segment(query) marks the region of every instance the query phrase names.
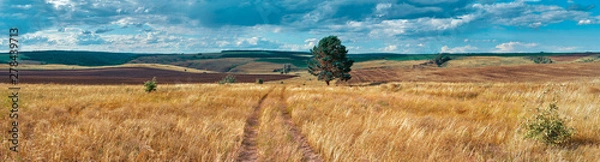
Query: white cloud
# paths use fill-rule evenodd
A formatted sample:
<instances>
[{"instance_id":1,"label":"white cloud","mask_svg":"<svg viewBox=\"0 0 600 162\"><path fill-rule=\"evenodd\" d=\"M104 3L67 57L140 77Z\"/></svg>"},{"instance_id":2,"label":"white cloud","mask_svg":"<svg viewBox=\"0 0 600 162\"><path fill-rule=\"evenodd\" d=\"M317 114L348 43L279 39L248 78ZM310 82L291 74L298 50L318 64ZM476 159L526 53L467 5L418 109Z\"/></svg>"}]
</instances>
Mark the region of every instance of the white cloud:
<instances>
[{"instance_id":1,"label":"white cloud","mask_svg":"<svg viewBox=\"0 0 600 162\"><path fill-rule=\"evenodd\" d=\"M505 43L502 43L496 46L497 52L521 52L531 50L531 48L538 46L538 44L536 43L531 43L513 42L509 42Z\"/></svg>"},{"instance_id":2,"label":"white cloud","mask_svg":"<svg viewBox=\"0 0 600 162\"><path fill-rule=\"evenodd\" d=\"M578 25L583 25L592 24L592 20L588 19L582 19L584 20L579 20Z\"/></svg>"},{"instance_id":3,"label":"white cloud","mask_svg":"<svg viewBox=\"0 0 600 162\"><path fill-rule=\"evenodd\" d=\"M285 44L280 47L280 48L288 50L297 51L305 51L309 49L312 49L318 43L318 39L316 38L309 38L304 41L304 44ZM350 49L349 47L346 48Z\"/></svg>"},{"instance_id":4,"label":"white cloud","mask_svg":"<svg viewBox=\"0 0 600 162\"><path fill-rule=\"evenodd\" d=\"M46 0L46 3L51 4L52 4L54 8L59 9L63 7L63 6L70 7L74 7L73 2L72 2L69 0Z\"/></svg>"},{"instance_id":5,"label":"white cloud","mask_svg":"<svg viewBox=\"0 0 600 162\"><path fill-rule=\"evenodd\" d=\"M376 5L376 11L381 12L390 8L391 8L392 4L390 3L380 3Z\"/></svg>"},{"instance_id":6,"label":"white cloud","mask_svg":"<svg viewBox=\"0 0 600 162\"><path fill-rule=\"evenodd\" d=\"M463 15L456 18L429 18L407 19L385 20L380 23L376 23L371 25L365 25L370 31L369 35L375 37L386 37L398 35L418 35L426 33L437 32L444 31L453 30L474 20L475 16L471 14L466 14L468 15Z\"/></svg>"},{"instance_id":7,"label":"white cloud","mask_svg":"<svg viewBox=\"0 0 600 162\"><path fill-rule=\"evenodd\" d=\"M29 9L33 6L29 4L25 5L12 5L11 7L25 10Z\"/></svg>"},{"instance_id":8,"label":"white cloud","mask_svg":"<svg viewBox=\"0 0 600 162\"><path fill-rule=\"evenodd\" d=\"M390 45L386 47L382 50L387 52L396 51L397 50L397 46L395 45Z\"/></svg>"},{"instance_id":9,"label":"white cloud","mask_svg":"<svg viewBox=\"0 0 600 162\"><path fill-rule=\"evenodd\" d=\"M451 48L446 45L442 47L441 50L442 53L464 53L475 52L473 51L478 50L478 48L470 45L465 46L461 47L457 47Z\"/></svg>"},{"instance_id":10,"label":"white cloud","mask_svg":"<svg viewBox=\"0 0 600 162\"><path fill-rule=\"evenodd\" d=\"M507 3L498 3L483 5L485 4L475 4L471 7L480 11L478 16L481 17L494 18L487 21L497 24L515 26L527 26L533 28L538 28L550 24L562 22L566 20L571 20L575 21L590 17L588 12L568 10L558 6L548 5L538 5L528 4L524 0Z\"/></svg>"},{"instance_id":11,"label":"white cloud","mask_svg":"<svg viewBox=\"0 0 600 162\"><path fill-rule=\"evenodd\" d=\"M229 42L225 41L216 41L215 43L220 47L224 47L230 44Z\"/></svg>"},{"instance_id":12,"label":"white cloud","mask_svg":"<svg viewBox=\"0 0 600 162\"><path fill-rule=\"evenodd\" d=\"M430 5L434 4L447 3L453 3L458 1L460 0L408 0L411 2L422 4Z\"/></svg>"}]
</instances>

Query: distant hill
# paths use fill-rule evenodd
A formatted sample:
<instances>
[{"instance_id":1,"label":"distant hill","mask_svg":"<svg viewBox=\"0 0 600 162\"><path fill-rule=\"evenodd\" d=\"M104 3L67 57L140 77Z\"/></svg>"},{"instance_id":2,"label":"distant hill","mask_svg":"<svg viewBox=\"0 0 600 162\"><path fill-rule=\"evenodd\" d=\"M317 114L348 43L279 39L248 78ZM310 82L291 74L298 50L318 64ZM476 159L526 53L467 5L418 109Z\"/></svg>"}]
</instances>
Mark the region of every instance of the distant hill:
<instances>
[{"instance_id":1,"label":"distant hill","mask_svg":"<svg viewBox=\"0 0 600 162\"><path fill-rule=\"evenodd\" d=\"M212 70L225 72L239 66L242 66L252 62L258 63L262 62L272 64L269 66L274 66L274 64L291 64L298 68L306 68L306 63L311 57L310 52L286 51L258 50L224 50L217 53L175 54L146 54L124 53L97 52L91 51L48 51L20 52L19 59L25 63L30 64L57 64L87 66L104 66L119 65L127 63L149 63L174 65L192 68ZM377 60L391 60L396 61L419 60L426 60L434 58L436 54L407 54L385 53L364 53L362 54L348 54L349 57L357 62ZM450 54L451 57L482 56L514 57L533 56L550 56L576 54L599 54L597 53L541 53L480 53ZM0 57L0 63L8 63L9 57Z\"/></svg>"},{"instance_id":2,"label":"distant hill","mask_svg":"<svg viewBox=\"0 0 600 162\"><path fill-rule=\"evenodd\" d=\"M19 52L19 60L26 60L32 62L36 62L40 64L61 64L68 65L91 66L101 66L120 65L128 62L141 56L145 56L150 54L115 53L101 52L76 51L36 51L32 52ZM3 63L7 63L8 59L2 59L0 61Z\"/></svg>"}]
</instances>

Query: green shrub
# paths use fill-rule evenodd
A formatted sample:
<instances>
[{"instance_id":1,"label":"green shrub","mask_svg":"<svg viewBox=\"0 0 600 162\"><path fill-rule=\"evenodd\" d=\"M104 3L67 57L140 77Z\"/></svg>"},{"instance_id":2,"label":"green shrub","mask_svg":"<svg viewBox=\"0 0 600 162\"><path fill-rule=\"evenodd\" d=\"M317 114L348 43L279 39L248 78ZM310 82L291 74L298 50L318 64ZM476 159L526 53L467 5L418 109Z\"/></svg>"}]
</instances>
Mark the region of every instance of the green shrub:
<instances>
[{"instance_id":1,"label":"green shrub","mask_svg":"<svg viewBox=\"0 0 600 162\"><path fill-rule=\"evenodd\" d=\"M535 57L531 57L529 58L535 62L533 63L540 64L550 64L554 62L553 60L547 57L543 56L533 56Z\"/></svg>"},{"instance_id":2,"label":"green shrub","mask_svg":"<svg viewBox=\"0 0 600 162\"><path fill-rule=\"evenodd\" d=\"M156 91L157 86L156 81L156 77L153 77L152 80L147 81L144 83L145 91L149 93L153 91Z\"/></svg>"},{"instance_id":3,"label":"green shrub","mask_svg":"<svg viewBox=\"0 0 600 162\"><path fill-rule=\"evenodd\" d=\"M450 58L450 57L445 54L439 54L433 59L435 60L433 60L438 67L440 67L445 63L453 59Z\"/></svg>"},{"instance_id":4,"label":"green shrub","mask_svg":"<svg viewBox=\"0 0 600 162\"><path fill-rule=\"evenodd\" d=\"M263 84L263 79L262 78L258 78L257 80L256 78L256 83L259 84Z\"/></svg>"},{"instance_id":5,"label":"green shrub","mask_svg":"<svg viewBox=\"0 0 600 162\"><path fill-rule=\"evenodd\" d=\"M538 108L536 109L538 113L531 118L527 120L523 126L526 131L525 138L537 140L546 144L554 145L558 144L562 144L568 141L571 137L575 131L574 129L566 126L563 118L560 118L558 112L557 113L558 108L555 103L549 104L549 108L541 110Z\"/></svg>"},{"instance_id":6,"label":"green shrub","mask_svg":"<svg viewBox=\"0 0 600 162\"><path fill-rule=\"evenodd\" d=\"M231 75L228 75L225 77L220 81L219 80L219 84L235 83L236 81L235 76Z\"/></svg>"}]
</instances>

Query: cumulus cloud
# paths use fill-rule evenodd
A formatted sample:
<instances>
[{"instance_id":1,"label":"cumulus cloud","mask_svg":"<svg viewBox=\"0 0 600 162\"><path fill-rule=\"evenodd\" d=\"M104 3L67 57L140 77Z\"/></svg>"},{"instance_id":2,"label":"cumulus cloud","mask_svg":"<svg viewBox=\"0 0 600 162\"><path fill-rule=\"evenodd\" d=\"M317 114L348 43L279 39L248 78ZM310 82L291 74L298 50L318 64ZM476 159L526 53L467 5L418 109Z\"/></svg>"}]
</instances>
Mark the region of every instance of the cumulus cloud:
<instances>
[{"instance_id":1,"label":"cumulus cloud","mask_svg":"<svg viewBox=\"0 0 600 162\"><path fill-rule=\"evenodd\" d=\"M579 20L578 25L581 25L592 24L592 20L588 19L582 19L584 20Z\"/></svg>"},{"instance_id":2,"label":"cumulus cloud","mask_svg":"<svg viewBox=\"0 0 600 162\"><path fill-rule=\"evenodd\" d=\"M600 20L593 4L581 4L571 1L565 4L536 0L514 0L509 1L487 0L403 0L399 1L379 0L368 1L362 0L339 0L321 1L317 0L245 1L232 0L208 1L185 0L181 1L157 0L150 3L139 0L114 1L70 0L30 0L0 1L0 8L8 10L0 15L0 28L18 26L30 48L96 49L134 51L146 48L173 52L173 50L196 52L226 49L262 48L269 49L289 49L306 51L316 44L318 38L330 35L338 35L353 52L374 52L395 51L415 53L426 52L438 52L441 45L445 45L445 51L458 52L480 50L476 47L497 50L510 50L510 28L529 28L540 29L553 25L583 25L598 24ZM540 42L541 37L529 37L519 41L528 42ZM474 38L472 34L477 35L482 33L494 33L490 37ZM498 45L495 41L509 43ZM466 42L473 46L463 46Z\"/></svg>"},{"instance_id":3,"label":"cumulus cloud","mask_svg":"<svg viewBox=\"0 0 600 162\"><path fill-rule=\"evenodd\" d=\"M464 46L460 47L457 47L451 48L446 45L442 47L441 50L442 53L466 53L473 52L479 49L479 48L469 45Z\"/></svg>"},{"instance_id":4,"label":"cumulus cloud","mask_svg":"<svg viewBox=\"0 0 600 162\"><path fill-rule=\"evenodd\" d=\"M523 1L514 1L516 2L504 3L498 3L485 5L481 4L475 4L471 7L482 12L477 16L491 18L489 21L493 23L511 26L527 26L532 28L536 28L550 24L562 22L566 20L572 20L574 21L589 17L589 13L586 12L569 10L556 6L536 5L528 4Z\"/></svg>"},{"instance_id":5,"label":"cumulus cloud","mask_svg":"<svg viewBox=\"0 0 600 162\"><path fill-rule=\"evenodd\" d=\"M497 50L497 52L518 52L531 51L531 48L536 47L539 45L536 43L532 43L514 42L506 42L508 43L503 43L499 44L495 47Z\"/></svg>"},{"instance_id":6,"label":"cumulus cloud","mask_svg":"<svg viewBox=\"0 0 600 162\"><path fill-rule=\"evenodd\" d=\"M395 45L390 45L386 47L382 50L388 52L396 51L397 50L397 46Z\"/></svg>"}]
</instances>

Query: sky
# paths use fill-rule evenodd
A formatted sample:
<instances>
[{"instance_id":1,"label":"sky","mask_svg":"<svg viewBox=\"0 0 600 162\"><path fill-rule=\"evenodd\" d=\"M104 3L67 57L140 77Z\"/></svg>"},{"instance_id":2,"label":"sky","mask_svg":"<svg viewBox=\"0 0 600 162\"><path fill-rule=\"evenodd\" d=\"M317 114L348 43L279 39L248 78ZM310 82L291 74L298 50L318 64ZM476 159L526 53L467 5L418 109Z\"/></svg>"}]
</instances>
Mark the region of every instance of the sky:
<instances>
[{"instance_id":1,"label":"sky","mask_svg":"<svg viewBox=\"0 0 600 162\"><path fill-rule=\"evenodd\" d=\"M400 53L411 54L499 52L575 52L600 51L600 10L596 0L328 0L184 0L0 0L0 30L8 31L10 27L18 27L20 51L53 50L75 50L144 53L185 53L218 52L222 50L242 50L255 49L266 50L309 51L321 38L331 35L338 36L350 53ZM8 32L0 36L0 51L8 51Z\"/></svg>"}]
</instances>

